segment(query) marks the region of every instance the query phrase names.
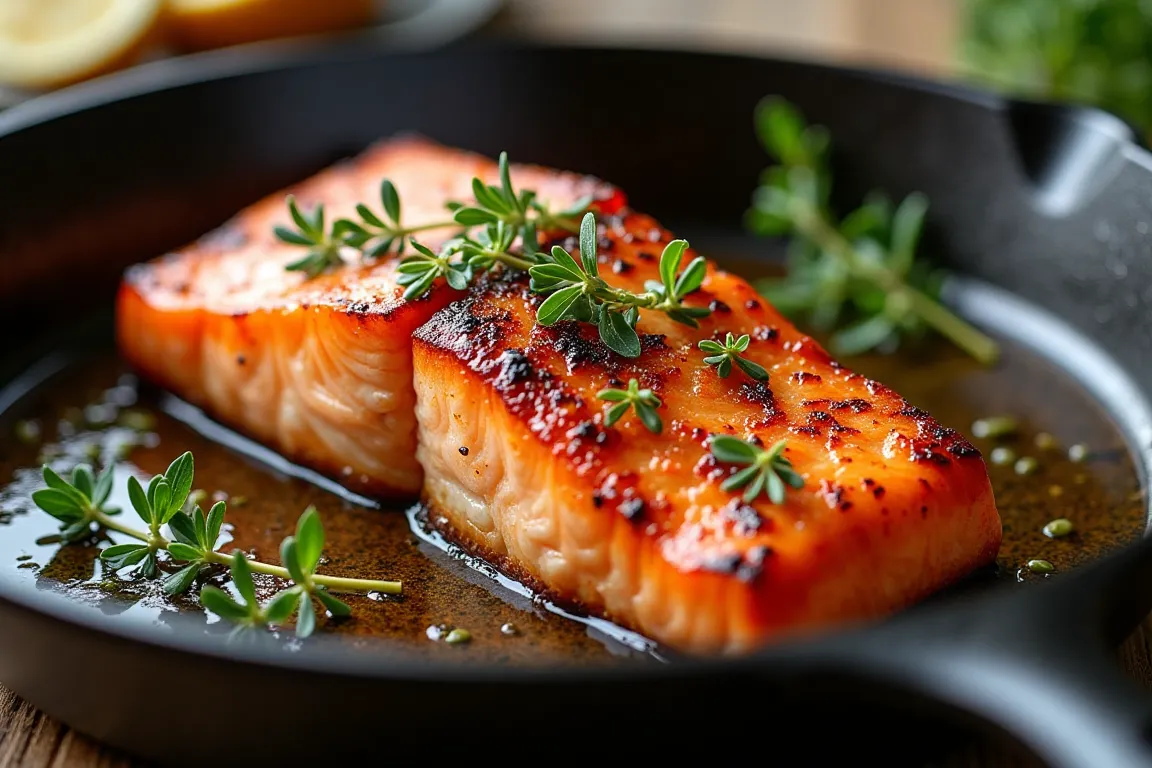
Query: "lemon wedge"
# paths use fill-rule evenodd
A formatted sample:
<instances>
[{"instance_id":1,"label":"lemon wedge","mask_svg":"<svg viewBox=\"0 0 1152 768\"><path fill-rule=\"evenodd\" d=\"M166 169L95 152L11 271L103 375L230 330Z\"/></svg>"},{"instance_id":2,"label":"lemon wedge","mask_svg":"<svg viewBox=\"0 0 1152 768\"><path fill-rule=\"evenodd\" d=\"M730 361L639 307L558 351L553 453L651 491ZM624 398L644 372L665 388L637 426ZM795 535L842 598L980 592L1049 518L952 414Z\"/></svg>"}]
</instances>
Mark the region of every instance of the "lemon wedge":
<instances>
[{"instance_id":1,"label":"lemon wedge","mask_svg":"<svg viewBox=\"0 0 1152 768\"><path fill-rule=\"evenodd\" d=\"M269 39L335 31L369 23L375 16L375 0L167 0L168 17L174 41L183 48L193 50L209 49Z\"/></svg>"},{"instance_id":2,"label":"lemon wedge","mask_svg":"<svg viewBox=\"0 0 1152 768\"><path fill-rule=\"evenodd\" d=\"M48 88L72 83L131 63L151 39L161 20L162 0L0 0L0 82L24 88Z\"/></svg>"}]
</instances>

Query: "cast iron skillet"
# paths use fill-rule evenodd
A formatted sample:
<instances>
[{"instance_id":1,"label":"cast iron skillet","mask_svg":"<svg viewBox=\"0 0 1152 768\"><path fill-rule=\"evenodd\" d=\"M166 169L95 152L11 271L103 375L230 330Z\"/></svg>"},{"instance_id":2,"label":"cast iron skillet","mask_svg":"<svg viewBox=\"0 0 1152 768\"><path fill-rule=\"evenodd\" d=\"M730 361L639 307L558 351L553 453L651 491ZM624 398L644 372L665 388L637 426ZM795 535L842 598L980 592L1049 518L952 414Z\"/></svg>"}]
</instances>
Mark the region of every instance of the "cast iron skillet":
<instances>
[{"instance_id":1,"label":"cast iron skillet","mask_svg":"<svg viewBox=\"0 0 1152 768\"><path fill-rule=\"evenodd\" d=\"M107 301L120 267L188 241L254 199L394 131L414 129L447 143L597 174L628 190L635 205L686 231L696 227L735 231L765 158L750 129L751 108L766 93L786 95L836 137L839 190L854 198L875 185L898 195L920 188L932 199L935 245L960 270L1008 292L968 294L961 308L981 320L1014 311L1014 294L1064 320L1059 333L1025 312L1001 329L1070 369L1118 419L1144 472L1152 449L1152 337L1144 305L1152 289L1148 219L1152 201L1152 159L1121 122L1097 112L1005 101L989 95L877 74L789 62L665 51L464 47L433 53L396 54L352 44L290 56L217 54L179 65L170 61L23 105L0 116L0 221L6 354L9 364L25 331L76 318L85 307ZM914 609L889 622L768 649L749 658L605 669L517 669L427 663L355 653L316 641L295 653L225 645L171 622L164 632L81 609L49 591L28 594L0 581L0 679L43 709L88 733L146 757L184 763L246 758L262 761L395 755L417 743L434 759L467 759L443 747L458 742L479 756L515 757L538 742L551 749L640 747L645 756L706 746L709 757L746 750L770 762L782 742L814 725L826 743L881 699L936 705L997 725L1060 766L1130 766L1152 761L1152 702L1113 667L1110 651L1152 608L1152 542L1146 540L1046 584L959 598Z\"/></svg>"}]
</instances>

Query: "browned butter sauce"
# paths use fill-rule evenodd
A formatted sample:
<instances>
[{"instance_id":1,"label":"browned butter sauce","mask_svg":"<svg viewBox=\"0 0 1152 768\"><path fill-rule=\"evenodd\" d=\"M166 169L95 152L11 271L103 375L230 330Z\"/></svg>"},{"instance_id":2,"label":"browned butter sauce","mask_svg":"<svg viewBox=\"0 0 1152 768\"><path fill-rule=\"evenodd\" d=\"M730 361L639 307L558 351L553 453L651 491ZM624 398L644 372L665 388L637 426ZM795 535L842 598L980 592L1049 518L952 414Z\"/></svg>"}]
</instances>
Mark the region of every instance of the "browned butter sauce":
<instances>
[{"instance_id":1,"label":"browned butter sauce","mask_svg":"<svg viewBox=\"0 0 1152 768\"><path fill-rule=\"evenodd\" d=\"M402 596L348 596L355 613L350 620L322 622L322 631L339 635L373 653L399 647L430 656L468 656L478 661L502 663L614 663L662 656L639 638L615 635L609 628L577 622L497 583L492 575L430 542L409 524L414 515L400 506L374 510L272 468L200 433L161 410L163 394L136 387L121 362L110 354L77 362L38 387L0 420L0 579L31 580L38 588L61 589L107 613L132 613L162 622L173 609L204 613L193 598L167 599L154 583L120 578L100 564L95 545L63 547L51 542L55 521L32 506L28 495L41 485L38 468L43 457L63 471L80 461L113 461L125 442L142 442L119 460L116 487L126 520L137 523L122 493L128 472L154 475L185 449L195 453L197 489L230 499L225 552L239 547L267 561L278 562L278 546L308 504L319 508L328 534L322 573L403 581ZM1022 430L1011 440L973 440L987 458L995 444L1011 447L1018 456L1035 456L1040 468L1026 477L1016 474L1012 465L989 465L1006 534L996 568L973 576L973 584L1046 578L1023 567L1030 558L1046 558L1059 574L1137 537L1143 529L1143 505L1137 473L1118 430L1095 402L1063 373L1025 350L1009 346L996 369L984 369L945 344L933 344L918 351L851 359L848 366L888 384L946 424L970 435L974 419L1005 412L1019 418ZM117 418L117 409L141 409L155 416L152 428L144 433L99 421ZM1044 523L1062 517L1072 520L1076 533L1057 541L1042 534ZM435 638L458 626L471 634L471 643L451 645ZM1091 449L1085 462L1069 461L1066 448L1081 442ZM1037 448L1034 437L1041 431L1054 435L1059 447ZM40 438L28 441L27 419L40 426ZM259 586L270 596L276 584L266 579Z\"/></svg>"}]
</instances>

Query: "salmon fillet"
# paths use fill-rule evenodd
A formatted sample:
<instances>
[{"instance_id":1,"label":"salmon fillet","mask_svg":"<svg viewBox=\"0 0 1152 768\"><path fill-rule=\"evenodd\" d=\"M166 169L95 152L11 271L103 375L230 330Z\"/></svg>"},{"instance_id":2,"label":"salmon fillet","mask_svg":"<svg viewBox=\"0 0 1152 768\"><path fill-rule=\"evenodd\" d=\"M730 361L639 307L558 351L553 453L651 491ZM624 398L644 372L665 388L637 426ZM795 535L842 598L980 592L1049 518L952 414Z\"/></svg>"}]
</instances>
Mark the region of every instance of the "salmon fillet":
<instances>
[{"instance_id":1,"label":"salmon fillet","mask_svg":"<svg viewBox=\"0 0 1152 768\"><path fill-rule=\"evenodd\" d=\"M128 271L118 296L117 333L121 352L144 376L200 406L217 419L360 492L381 496L412 496L421 489L422 471L415 457L416 439L410 339L412 332L458 294L443 284L418 301L404 301L395 256L367 262L351 260L347 267L309 280L302 273L285 271L285 265L301 257L302 249L279 242L273 235L273 226L289 224L284 194L293 193L304 210L324 202L329 220L354 216L357 202L367 202L378 210L380 180L390 177L402 197L405 226L447 220L446 200L472 201L471 179L476 175L496 183L497 166L486 158L414 137L381 142L355 158L249 207L224 226L186 248ZM619 193L595 179L531 166L513 166L512 180L562 208L585 196L610 197ZM435 249L457 229L421 231L419 241Z\"/></svg>"},{"instance_id":2,"label":"salmon fillet","mask_svg":"<svg viewBox=\"0 0 1152 768\"><path fill-rule=\"evenodd\" d=\"M983 460L972 446L880 384L850 372L787 322L743 280L710 266L704 284L686 303L713 308L696 331L655 312L641 312L642 355L623 359L601 344L592 326L566 322L546 329L533 323L541 297L530 292L524 274L496 271L480 277L466 293L438 284L420 300L404 301L394 257L349 265L310 280L283 267L302 253L273 239L272 226L287 222L282 192L255 205L194 245L128 272L118 300L118 336L122 352L142 374L300 463L321 470L355 490L376 495L413 495L422 489L433 521L459 543L562 604L615 621L671 646L694 652L737 652L776 637L889 614L994 559L1002 532ZM445 200L470 201L472 176L496 180L492 161L416 139L388 141L291 189L305 207L324 201L331 217L351 214L356 201L376 201L381 178L392 178L400 192L406 225L441 220ZM561 207L589 194L599 201L601 272L615 285L637 291L657 276L657 258L671 235L650 218L626 208L623 193L595 179L531 166L517 166L512 180ZM786 454L806 483L778 506L720 490L720 483L737 469L712 458L708 442L715 433L788 444ZM663 433L649 433L632 414L607 428L597 391L635 378L660 395ZM705 364L696 343L728 332L753 336L745 356L771 371L768 383L753 382L737 370L726 380ZM421 241L435 248L452 230L422 232Z\"/></svg>"},{"instance_id":3,"label":"salmon fillet","mask_svg":"<svg viewBox=\"0 0 1152 768\"><path fill-rule=\"evenodd\" d=\"M592 326L568 321L546 328L533 322L541 297L530 292L523 274L492 275L428 320L413 337L420 461L432 519L465 547L565 605L618 623L678 649L694 652L739 652L778 637L890 614L995 559L1002 528L984 463L973 446L889 389L839 365L812 339L798 332L742 279L709 266L704 284L686 303L713 308L696 331L653 311L640 313L641 356L630 360L608 350ZM719 485L739 468L717 462L709 450L710 435L756 439L765 446L787 439L786 455L805 482L777 507L762 495L750 504ZM648 216L625 210L600 222L599 271L614 285L641 292L646 280L658 280L657 258L672 236ZM600 389L622 387L633 377L660 397L663 432L652 435L633 413L606 428ZM758 383L736 370L725 380L704 362L696 343L729 333L752 335L746 357L770 371L768 383Z\"/></svg>"}]
</instances>

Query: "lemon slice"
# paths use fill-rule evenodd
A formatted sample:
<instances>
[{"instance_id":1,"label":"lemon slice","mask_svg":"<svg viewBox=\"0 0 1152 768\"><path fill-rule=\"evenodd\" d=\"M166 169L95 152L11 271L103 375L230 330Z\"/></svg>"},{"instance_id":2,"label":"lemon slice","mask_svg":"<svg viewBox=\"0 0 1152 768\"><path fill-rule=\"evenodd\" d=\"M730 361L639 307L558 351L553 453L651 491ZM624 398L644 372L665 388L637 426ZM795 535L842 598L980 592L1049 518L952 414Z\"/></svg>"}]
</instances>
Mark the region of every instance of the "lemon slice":
<instances>
[{"instance_id":1,"label":"lemon slice","mask_svg":"<svg viewBox=\"0 0 1152 768\"><path fill-rule=\"evenodd\" d=\"M202 50L269 39L335 31L369 23L375 16L374 0L167 0L168 17L174 40L185 49Z\"/></svg>"},{"instance_id":2,"label":"lemon slice","mask_svg":"<svg viewBox=\"0 0 1152 768\"><path fill-rule=\"evenodd\" d=\"M162 0L0 0L0 82L25 88L48 88L71 83L127 65L141 52L158 26L162 7Z\"/></svg>"}]
</instances>

